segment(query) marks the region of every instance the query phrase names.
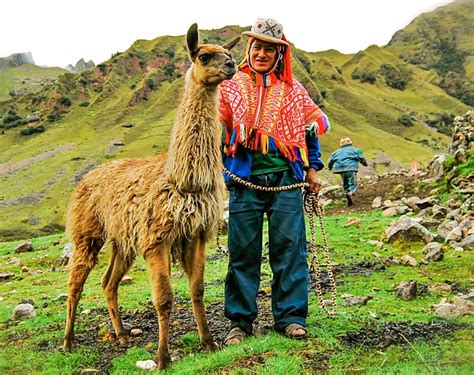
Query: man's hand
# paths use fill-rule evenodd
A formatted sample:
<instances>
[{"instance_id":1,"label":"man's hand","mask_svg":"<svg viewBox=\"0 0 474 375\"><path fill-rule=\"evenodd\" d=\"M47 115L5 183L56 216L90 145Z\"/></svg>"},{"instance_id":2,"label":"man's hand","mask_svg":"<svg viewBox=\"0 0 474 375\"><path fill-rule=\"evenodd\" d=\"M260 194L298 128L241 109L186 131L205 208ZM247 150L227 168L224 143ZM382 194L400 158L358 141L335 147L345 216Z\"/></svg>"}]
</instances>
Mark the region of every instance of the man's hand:
<instances>
[{"instance_id":1,"label":"man's hand","mask_svg":"<svg viewBox=\"0 0 474 375\"><path fill-rule=\"evenodd\" d=\"M314 168L309 168L306 177L305 182L309 183L309 187L307 189L308 191L316 194L320 192L321 186L321 182L317 177L317 172Z\"/></svg>"}]
</instances>

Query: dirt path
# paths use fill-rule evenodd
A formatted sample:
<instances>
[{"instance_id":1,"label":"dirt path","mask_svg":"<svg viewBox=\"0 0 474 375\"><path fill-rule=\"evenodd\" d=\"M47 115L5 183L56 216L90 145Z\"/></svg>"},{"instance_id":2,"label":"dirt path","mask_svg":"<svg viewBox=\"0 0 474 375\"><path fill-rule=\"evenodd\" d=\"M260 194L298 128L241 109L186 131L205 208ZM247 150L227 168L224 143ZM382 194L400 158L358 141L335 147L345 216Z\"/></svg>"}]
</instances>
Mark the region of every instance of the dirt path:
<instances>
[{"instance_id":1,"label":"dirt path","mask_svg":"<svg viewBox=\"0 0 474 375\"><path fill-rule=\"evenodd\" d=\"M335 207L325 209L326 215L334 215L344 213L372 211L372 202L377 197L382 197L382 201L387 199L396 200L405 197L417 196L423 198L430 195L430 188L419 188L419 183L424 177L419 176L393 175L387 175L385 176L379 176L368 179L359 179L358 189L354 197L354 206L348 207L345 202L345 199L339 198L336 202Z\"/></svg>"}]
</instances>

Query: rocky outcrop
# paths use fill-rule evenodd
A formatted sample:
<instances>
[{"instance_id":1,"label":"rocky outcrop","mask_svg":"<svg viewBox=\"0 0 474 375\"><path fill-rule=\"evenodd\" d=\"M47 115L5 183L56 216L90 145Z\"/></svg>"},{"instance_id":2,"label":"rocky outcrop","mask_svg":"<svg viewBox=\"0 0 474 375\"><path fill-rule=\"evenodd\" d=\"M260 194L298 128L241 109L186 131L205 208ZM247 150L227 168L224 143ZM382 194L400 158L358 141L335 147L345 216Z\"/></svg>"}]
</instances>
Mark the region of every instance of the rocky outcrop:
<instances>
[{"instance_id":1,"label":"rocky outcrop","mask_svg":"<svg viewBox=\"0 0 474 375\"><path fill-rule=\"evenodd\" d=\"M35 64L33 57L31 52L27 52L23 53L16 53L11 55L7 57L0 58L0 69L4 68L8 68L17 67L28 63L33 64Z\"/></svg>"},{"instance_id":2,"label":"rocky outcrop","mask_svg":"<svg viewBox=\"0 0 474 375\"><path fill-rule=\"evenodd\" d=\"M81 59L77 61L77 62L74 66L70 64L66 67L66 69L73 73L76 72L81 72L86 70L92 67L95 67L95 63L91 60L90 59L87 63L82 57Z\"/></svg>"}]
</instances>

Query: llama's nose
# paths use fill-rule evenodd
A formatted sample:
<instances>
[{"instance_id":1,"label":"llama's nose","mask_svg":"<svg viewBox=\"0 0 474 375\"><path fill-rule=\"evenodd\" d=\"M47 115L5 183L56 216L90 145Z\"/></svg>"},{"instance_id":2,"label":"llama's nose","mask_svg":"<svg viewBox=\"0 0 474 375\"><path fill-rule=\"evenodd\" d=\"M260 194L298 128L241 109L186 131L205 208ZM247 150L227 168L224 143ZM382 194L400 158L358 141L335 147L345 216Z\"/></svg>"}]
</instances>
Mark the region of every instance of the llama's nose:
<instances>
[{"instance_id":1,"label":"llama's nose","mask_svg":"<svg viewBox=\"0 0 474 375\"><path fill-rule=\"evenodd\" d=\"M232 59L228 59L225 63L225 66L230 68L234 68L235 66L235 64L233 60Z\"/></svg>"}]
</instances>

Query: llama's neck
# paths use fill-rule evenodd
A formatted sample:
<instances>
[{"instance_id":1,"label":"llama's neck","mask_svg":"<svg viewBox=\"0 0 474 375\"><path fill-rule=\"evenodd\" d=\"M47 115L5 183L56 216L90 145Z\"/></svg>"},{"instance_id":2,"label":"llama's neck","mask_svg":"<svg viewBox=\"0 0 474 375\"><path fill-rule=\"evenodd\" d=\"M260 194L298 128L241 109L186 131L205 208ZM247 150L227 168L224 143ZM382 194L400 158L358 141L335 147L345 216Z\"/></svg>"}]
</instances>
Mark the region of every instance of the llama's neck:
<instances>
[{"instance_id":1,"label":"llama's neck","mask_svg":"<svg viewBox=\"0 0 474 375\"><path fill-rule=\"evenodd\" d=\"M176 189L185 192L213 191L222 178L222 163L220 150L221 140L221 127L218 121L217 112L218 86L205 86L194 82L191 78L191 74L187 74L184 94L173 129L165 174L168 182L174 185Z\"/></svg>"}]
</instances>

